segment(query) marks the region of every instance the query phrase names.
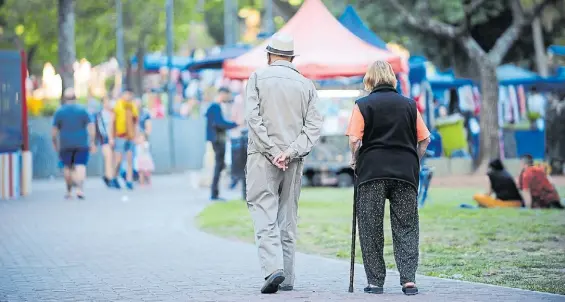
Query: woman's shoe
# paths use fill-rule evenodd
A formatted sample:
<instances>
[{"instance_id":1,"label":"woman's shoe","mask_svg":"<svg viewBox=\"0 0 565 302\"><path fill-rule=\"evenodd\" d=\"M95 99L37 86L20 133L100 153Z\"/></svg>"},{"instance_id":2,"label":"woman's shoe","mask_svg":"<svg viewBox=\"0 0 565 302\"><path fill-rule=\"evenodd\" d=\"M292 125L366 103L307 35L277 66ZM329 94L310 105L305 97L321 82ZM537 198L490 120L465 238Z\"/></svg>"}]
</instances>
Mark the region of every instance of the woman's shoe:
<instances>
[{"instance_id":1,"label":"woman's shoe","mask_svg":"<svg viewBox=\"0 0 565 302\"><path fill-rule=\"evenodd\" d=\"M405 286L407 285L402 286L402 290L405 295L414 295L418 294L418 289L415 284L412 284L412 285Z\"/></svg>"},{"instance_id":2,"label":"woman's shoe","mask_svg":"<svg viewBox=\"0 0 565 302\"><path fill-rule=\"evenodd\" d=\"M383 294L384 290L383 287L379 287L368 285L370 286L365 287L364 290L365 293L378 294Z\"/></svg>"}]
</instances>

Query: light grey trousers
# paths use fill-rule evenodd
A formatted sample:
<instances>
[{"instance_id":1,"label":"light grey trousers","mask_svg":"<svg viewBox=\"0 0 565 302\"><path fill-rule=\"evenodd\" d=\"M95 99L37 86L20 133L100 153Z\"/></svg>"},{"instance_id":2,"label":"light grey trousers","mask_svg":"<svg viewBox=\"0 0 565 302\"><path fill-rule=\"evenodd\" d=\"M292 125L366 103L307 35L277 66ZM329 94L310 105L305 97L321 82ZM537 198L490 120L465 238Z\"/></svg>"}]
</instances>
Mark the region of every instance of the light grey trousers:
<instances>
[{"instance_id":1,"label":"light grey trousers","mask_svg":"<svg viewBox=\"0 0 565 302\"><path fill-rule=\"evenodd\" d=\"M266 277L279 268L284 270L285 280L282 285L294 285L294 268L298 201L300 194L303 161L291 162L285 172L275 166L262 154L257 153L248 155L246 167L247 195L247 205L254 224L255 237L262 273Z\"/></svg>"}]
</instances>

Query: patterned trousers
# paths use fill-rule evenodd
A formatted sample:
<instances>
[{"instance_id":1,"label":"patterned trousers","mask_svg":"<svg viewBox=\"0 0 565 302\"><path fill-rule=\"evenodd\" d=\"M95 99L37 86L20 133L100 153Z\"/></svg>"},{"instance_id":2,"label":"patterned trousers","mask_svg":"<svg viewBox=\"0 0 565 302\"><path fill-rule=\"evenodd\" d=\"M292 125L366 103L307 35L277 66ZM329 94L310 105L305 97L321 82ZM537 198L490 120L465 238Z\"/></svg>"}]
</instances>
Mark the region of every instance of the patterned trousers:
<instances>
[{"instance_id":1,"label":"patterned trousers","mask_svg":"<svg viewBox=\"0 0 565 302\"><path fill-rule=\"evenodd\" d=\"M415 282L415 274L418 266L419 248L419 221L417 199L417 190L409 183L398 180L383 179L370 181L359 186L357 194L357 210L360 242L365 270L369 284L383 287L386 275L386 267L383 255L384 241L383 223L385 211L385 200L389 198L390 206L390 214L394 254L395 259L400 276L400 284L402 285L408 282Z\"/></svg>"}]
</instances>

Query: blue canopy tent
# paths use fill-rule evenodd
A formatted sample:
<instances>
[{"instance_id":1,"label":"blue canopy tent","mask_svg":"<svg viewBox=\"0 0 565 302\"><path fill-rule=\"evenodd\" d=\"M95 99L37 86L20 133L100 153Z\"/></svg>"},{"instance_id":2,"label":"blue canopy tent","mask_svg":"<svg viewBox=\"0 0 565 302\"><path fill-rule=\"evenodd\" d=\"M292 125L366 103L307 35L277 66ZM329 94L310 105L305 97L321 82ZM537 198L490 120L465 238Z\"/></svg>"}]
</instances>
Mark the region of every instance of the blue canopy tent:
<instances>
[{"instance_id":1,"label":"blue canopy tent","mask_svg":"<svg viewBox=\"0 0 565 302\"><path fill-rule=\"evenodd\" d=\"M351 32L364 41L376 47L383 49L387 49L386 43L366 26L360 17L352 6L348 5L343 13L339 18L339 22Z\"/></svg>"},{"instance_id":2,"label":"blue canopy tent","mask_svg":"<svg viewBox=\"0 0 565 302\"><path fill-rule=\"evenodd\" d=\"M565 56L565 45L552 45L548 47L548 51L552 53L557 56Z\"/></svg>"},{"instance_id":3,"label":"blue canopy tent","mask_svg":"<svg viewBox=\"0 0 565 302\"><path fill-rule=\"evenodd\" d=\"M410 73L409 78L411 83L417 83L423 81L425 78L429 83L434 91L445 90L456 88L467 85L474 85L473 80L461 78L456 78L452 70L448 70L445 72L441 72L437 71L433 74L429 74L426 65L429 61L425 57L419 56L412 56L409 60Z\"/></svg>"},{"instance_id":4,"label":"blue canopy tent","mask_svg":"<svg viewBox=\"0 0 565 302\"><path fill-rule=\"evenodd\" d=\"M474 85L474 83L471 79L457 78L455 76L451 70L449 70L443 73L439 71L435 74L428 77L428 81L434 90L456 88L463 86L470 85Z\"/></svg>"},{"instance_id":5,"label":"blue canopy tent","mask_svg":"<svg viewBox=\"0 0 565 302\"><path fill-rule=\"evenodd\" d=\"M534 86L540 91L552 91L563 90L563 86L565 85L565 77L561 77L561 76L544 78L536 73L520 67L515 66L510 64L506 64L498 67L496 71L498 80L499 80L501 86L516 85L523 85L525 89L529 89Z\"/></svg>"},{"instance_id":6,"label":"blue canopy tent","mask_svg":"<svg viewBox=\"0 0 565 302\"><path fill-rule=\"evenodd\" d=\"M565 57L565 45L552 45L548 47L548 52L554 55L555 56L561 57ZM559 79L565 78L565 66L557 66L554 72L556 78L561 78ZM558 88L565 89L562 86Z\"/></svg>"},{"instance_id":7,"label":"blue canopy tent","mask_svg":"<svg viewBox=\"0 0 565 302\"><path fill-rule=\"evenodd\" d=\"M168 57L165 55L157 53L149 54L144 57L144 69L147 71L159 71L160 68L168 66ZM176 69L183 70L193 60L189 57L177 56L173 56L172 63L172 67ZM133 56L130 61L134 65L138 64L137 57Z\"/></svg>"},{"instance_id":8,"label":"blue canopy tent","mask_svg":"<svg viewBox=\"0 0 565 302\"><path fill-rule=\"evenodd\" d=\"M544 79L540 76L534 72L528 70L514 65L509 64L505 64L498 67L496 70L497 77L499 81L500 85L529 85L538 83L543 81Z\"/></svg>"},{"instance_id":9,"label":"blue canopy tent","mask_svg":"<svg viewBox=\"0 0 565 302\"><path fill-rule=\"evenodd\" d=\"M253 48L249 45L238 45L236 46L232 46L221 48L219 52L211 53L204 58L199 60L195 60L188 63L185 67L187 69L193 71L204 69L222 69L222 65L225 60L237 58Z\"/></svg>"}]
</instances>

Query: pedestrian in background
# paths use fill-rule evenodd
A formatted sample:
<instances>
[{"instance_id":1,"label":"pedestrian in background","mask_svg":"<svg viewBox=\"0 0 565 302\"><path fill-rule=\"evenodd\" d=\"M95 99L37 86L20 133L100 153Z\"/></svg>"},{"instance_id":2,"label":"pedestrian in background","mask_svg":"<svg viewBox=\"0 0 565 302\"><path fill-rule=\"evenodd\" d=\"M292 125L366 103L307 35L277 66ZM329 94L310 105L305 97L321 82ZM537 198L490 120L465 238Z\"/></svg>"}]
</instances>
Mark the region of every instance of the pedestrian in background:
<instances>
[{"instance_id":1,"label":"pedestrian in background","mask_svg":"<svg viewBox=\"0 0 565 302\"><path fill-rule=\"evenodd\" d=\"M318 141L322 124L322 118L316 107L318 97L314 84L300 73L292 62L295 58L293 37L283 34L274 35L266 49L269 66L255 71L248 80L246 91L246 117L249 130L249 140L246 177L247 185L247 204L254 224L255 236L262 272L265 279L261 292L266 294L284 290L293 290L295 278L294 269L298 202L300 194L303 159Z\"/></svg>"},{"instance_id":2,"label":"pedestrian in background","mask_svg":"<svg viewBox=\"0 0 565 302\"><path fill-rule=\"evenodd\" d=\"M245 149L242 145L247 143L246 141L242 141L243 131L246 129L245 124L245 92L242 90L234 99L233 104L231 110L231 120L240 126L231 130L230 129L231 146L233 151L232 154L235 155L241 155L241 156L232 156L232 180L230 188L235 188L240 181L244 181L244 175L243 171L237 171L237 168L235 172L233 167L239 167L240 165L239 161L241 160L242 155L238 153Z\"/></svg>"},{"instance_id":3,"label":"pedestrian in background","mask_svg":"<svg viewBox=\"0 0 565 302\"><path fill-rule=\"evenodd\" d=\"M357 195L356 208L359 224L359 234L364 266L368 282L365 293L382 293L386 274L386 267L383 256L384 242L384 234L383 227L385 200L389 199L394 252L403 292L408 295L418 294L418 290L415 284L415 274L418 266L419 244L418 189L420 161L430 141L430 134L417 108L416 102L403 96L396 91L397 81L391 65L385 61L376 61L369 68L364 78L365 89L371 94L356 101L347 131L352 152L352 167L357 175L356 184Z\"/></svg>"},{"instance_id":4,"label":"pedestrian in background","mask_svg":"<svg viewBox=\"0 0 565 302\"><path fill-rule=\"evenodd\" d=\"M212 142L207 140L205 153L204 158L204 165L200 177L200 187L210 187L212 182L213 177L214 161L214 151ZM199 105L199 116L206 118L206 115L210 106L214 101L215 96L216 98L217 90L213 87L204 88L203 97Z\"/></svg>"},{"instance_id":5,"label":"pedestrian in background","mask_svg":"<svg viewBox=\"0 0 565 302\"><path fill-rule=\"evenodd\" d=\"M137 125L139 118L139 113L137 107L133 101L133 93L130 91L126 91L122 94L122 98L117 101L114 107L114 142L115 144L114 149L115 176L111 184L117 188L121 187L117 181L124 156L126 161L126 187L131 190L133 189L133 154L134 140L136 136L137 129Z\"/></svg>"},{"instance_id":6,"label":"pedestrian in background","mask_svg":"<svg viewBox=\"0 0 565 302\"><path fill-rule=\"evenodd\" d=\"M208 108L206 113L207 123L207 140L211 142L214 153L215 164L211 188L211 201L219 201L224 200L219 197L219 184L221 173L225 167L225 159L227 135L227 130L232 129L238 126L236 123L226 120L222 111L221 104L229 101L229 90L226 88L220 88L219 92L214 102L211 103Z\"/></svg>"},{"instance_id":7,"label":"pedestrian in background","mask_svg":"<svg viewBox=\"0 0 565 302\"><path fill-rule=\"evenodd\" d=\"M139 115L139 131L146 135L146 138L150 136L152 130L151 113L147 105L148 103L140 98L136 98L135 101Z\"/></svg>"},{"instance_id":8,"label":"pedestrian in background","mask_svg":"<svg viewBox=\"0 0 565 302\"><path fill-rule=\"evenodd\" d=\"M83 185L86 175L86 167L89 157L89 152L96 152L95 140L95 128L90 115L84 106L76 103L76 97L72 88L67 88L64 92L63 98L64 104L54 113L52 135L53 147L59 154L60 160L64 166L63 170L66 186L65 198L71 199L74 187L77 198L82 199L85 197L83 189Z\"/></svg>"},{"instance_id":9,"label":"pedestrian in background","mask_svg":"<svg viewBox=\"0 0 565 302\"><path fill-rule=\"evenodd\" d=\"M115 167L113 155L114 137L113 139L114 115L113 107L109 98L106 96L102 98L102 108L100 112L96 114L95 122L96 130L96 138L101 147L104 164L104 172L103 181L108 187L112 187L112 180L114 177L114 167Z\"/></svg>"},{"instance_id":10,"label":"pedestrian in background","mask_svg":"<svg viewBox=\"0 0 565 302\"><path fill-rule=\"evenodd\" d=\"M147 135L141 132L139 132L136 139L135 158L136 166L139 176L139 184L143 186L144 185L149 185L151 182L151 175L154 170L154 164L150 149L150 144L147 138Z\"/></svg>"},{"instance_id":11,"label":"pedestrian in background","mask_svg":"<svg viewBox=\"0 0 565 302\"><path fill-rule=\"evenodd\" d=\"M522 196L524 199L524 204L526 208L538 209L541 208L563 209L565 208L562 204L558 193L555 187L551 182L550 179L545 170L542 166L535 165L533 157L529 154L522 155L522 170L519 176L519 187L522 191Z\"/></svg>"}]
</instances>

